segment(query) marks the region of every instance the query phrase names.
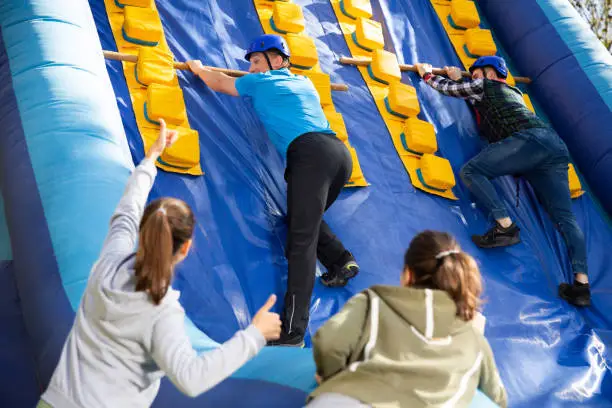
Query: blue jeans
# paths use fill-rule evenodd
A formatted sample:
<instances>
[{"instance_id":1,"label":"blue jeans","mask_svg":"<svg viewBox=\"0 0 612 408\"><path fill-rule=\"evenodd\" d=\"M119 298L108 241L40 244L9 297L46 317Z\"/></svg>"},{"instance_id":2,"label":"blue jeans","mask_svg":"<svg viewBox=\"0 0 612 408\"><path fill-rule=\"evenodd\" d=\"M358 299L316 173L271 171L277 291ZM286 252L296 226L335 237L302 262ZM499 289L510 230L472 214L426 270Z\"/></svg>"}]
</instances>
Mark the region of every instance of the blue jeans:
<instances>
[{"instance_id":1,"label":"blue jeans","mask_svg":"<svg viewBox=\"0 0 612 408\"><path fill-rule=\"evenodd\" d=\"M565 144L553 130L544 128L536 128L518 132L501 141L489 145L463 166L460 177L479 202L490 212L491 216L497 220L508 216L508 212L490 180L497 177L507 175L520 175L530 183L539 200L555 225L560 231L568 249L574 273L587 273L586 248L584 236L573 215L568 180L569 153Z\"/></svg>"}]
</instances>

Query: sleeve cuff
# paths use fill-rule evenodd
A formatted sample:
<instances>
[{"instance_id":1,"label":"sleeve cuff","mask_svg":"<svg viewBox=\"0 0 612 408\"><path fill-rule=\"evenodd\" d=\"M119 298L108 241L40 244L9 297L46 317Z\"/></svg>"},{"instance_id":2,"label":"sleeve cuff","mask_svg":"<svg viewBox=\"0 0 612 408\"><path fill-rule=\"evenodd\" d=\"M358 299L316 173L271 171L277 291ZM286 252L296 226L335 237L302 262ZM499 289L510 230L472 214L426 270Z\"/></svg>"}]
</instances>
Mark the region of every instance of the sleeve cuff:
<instances>
[{"instance_id":1,"label":"sleeve cuff","mask_svg":"<svg viewBox=\"0 0 612 408\"><path fill-rule=\"evenodd\" d=\"M253 340L257 347L258 351L262 349L266 344L266 340L260 331L255 326L251 324L244 331L247 336L251 339Z\"/></svg>"},{"instance_id":2,"label":"sleeve cuff","mask_svg":"<svg viewBox=\"0 0 612 408\"><path fill-rule=\"evenodd\" d=\"M240 97L245 96L245 91L243 86L244 84L242 83L246 80L242 79L246 76L242 76L244 77L239 77L234 81L234 85Z\"/></svg>"}]
</instances>

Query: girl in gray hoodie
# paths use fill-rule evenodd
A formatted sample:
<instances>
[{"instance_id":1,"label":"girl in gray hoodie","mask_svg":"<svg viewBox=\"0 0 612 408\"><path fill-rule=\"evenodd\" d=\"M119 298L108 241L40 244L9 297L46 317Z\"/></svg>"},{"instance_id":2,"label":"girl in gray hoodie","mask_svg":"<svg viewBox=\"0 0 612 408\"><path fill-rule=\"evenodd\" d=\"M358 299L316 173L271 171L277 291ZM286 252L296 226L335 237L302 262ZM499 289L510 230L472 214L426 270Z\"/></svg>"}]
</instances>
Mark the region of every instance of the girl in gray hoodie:
<instances>
[{"instance_id":1,"label":"girl in gray hoodie","mask_svg":"<svg viewBox=\"0 0 612 408\"><path fill-rule=\"evenodd\" d=\"M471 256L461 250L456 242L449 234L425 230L413 239L406 253L400 286L375 286L351 298L340 312L319 329L313 338L313 349L320 386L310 395L308 408L379 407L383 408L424 407L455 408L468 407L478 387L500 407L506 408L506 393L498 373L490 346L480 330L473 323L480 304L481 276L475 261Z\"/></svg>"},{"instance_id":2,"label":"girl in gray hoodie","mask_svg":"<svg viewBox=\"0 0 612 408\"><path fill-rule=\"evenodd\" d=\"M65 343L58 365L38 406L60 408L149 407L156 397L162 376L166 375L185 395L196 396L209 389L230 375L261 350L268 341L279 338L281 325L279 315L269 312L275 301L274 294L254 317L251 325L214 350L198 356L192 347L184 327L185 313L179 302L179 293L171 287L174 267L186 257L190 248L195 221L192 211L185 202L172 198L162 198L154 201L144 208L156 175L155 163L161 153L177 139L177 131L167 130L162 119L159 137L129 179L126 189L111 220L110 227L99 258L93 267L72 328Z\"/></svg>"}]
</instances>

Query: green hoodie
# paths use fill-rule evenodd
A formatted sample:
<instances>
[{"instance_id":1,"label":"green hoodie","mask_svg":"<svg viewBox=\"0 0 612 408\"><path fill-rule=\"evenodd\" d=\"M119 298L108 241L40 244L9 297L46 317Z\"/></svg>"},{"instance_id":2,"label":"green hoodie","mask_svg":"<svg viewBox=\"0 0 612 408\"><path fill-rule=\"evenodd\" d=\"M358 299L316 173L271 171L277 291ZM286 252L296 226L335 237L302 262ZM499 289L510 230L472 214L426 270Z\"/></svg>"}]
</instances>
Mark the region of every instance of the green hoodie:
<instances>
[{"instance_id":1,"label":"green hoodie","mask_svg":"<svg viewBox=\"0 0 612 408\"><path fill-rule=\"evenodd\" d=\"M458 318L454 301L444 291L390 286L375 286L350 299L341 311L320 328L313 338L313 350L318 374L325 380L308 398L313 398L324 393L340 393L375 407L439 407L449 408L469 406L476 389L480 389L502 408L507 406L506 393L498 373L490 346L485 338L473 325Z\"/></svg>"}]
</instances>

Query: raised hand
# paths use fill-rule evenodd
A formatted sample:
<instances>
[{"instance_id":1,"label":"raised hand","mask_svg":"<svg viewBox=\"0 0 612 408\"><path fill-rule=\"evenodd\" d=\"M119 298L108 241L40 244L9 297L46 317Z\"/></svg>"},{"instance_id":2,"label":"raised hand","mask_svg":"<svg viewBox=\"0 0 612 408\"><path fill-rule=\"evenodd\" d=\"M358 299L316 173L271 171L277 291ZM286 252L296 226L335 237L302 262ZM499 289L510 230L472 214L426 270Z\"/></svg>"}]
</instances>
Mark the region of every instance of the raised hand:
<instances>
[{"instance_id":1,"label":"raised hand","mask_svg":"<svg viewBox=\"0 0 612 408\"><path fill-rule=\"evenodd\" d=\"M178 138L178 130L168 129L164 120L160 118L160 130L159 135L157 139L151 146L146 154L146 157L154 161L161 155L166 148L171 146Z\"/></svg>"},{"instance_id":2,"label":"raised hand","mask_svg":"<svg viewBox=\"0 0 612 408\"><path fill-rule=\"evenodd\" d=\"M422 77L428 73L431 73L433 69L431 64L423 63L416 63L415 65L418 71L418 74Z\"/></svg>"},{"instance_id":3,"label":"raised hand","mask_svg":"<svg viewBox=\"0 0 612 408\"><path fill-rule=\"evenodd\" d=\"M186 61L186 63L191 71L195 74L197 75L198 73L204 69L203 65L200 60L188 60L190 61Z\"/></svg>"},{"instance_id":4,"label":"raised hand","mask_svg":"<svg viewBox=\"0 0 612 408\"><path fill-rule=\"evenodd\" d=\"M443 68L446 72L447 77L451 79L451 80L458 81L462 79L462 75L461 70L457 67L451 66L447 66Z\"/></svg>"},{"instance_id":5,"label":"raised hand","mask_svg":"<svg viewBox=\"0 0 612 408\"><path fill-rule=\"evenodd\" d=\"M268 299L264 305L258 311L253 318L252 323L262 334L266 340L275 340L280 337L281 329L281 323L280 316L276 313L270 312L270 310L274 305L276 301L276 295L272 294Z\"/></svg>"}]
</instances>

